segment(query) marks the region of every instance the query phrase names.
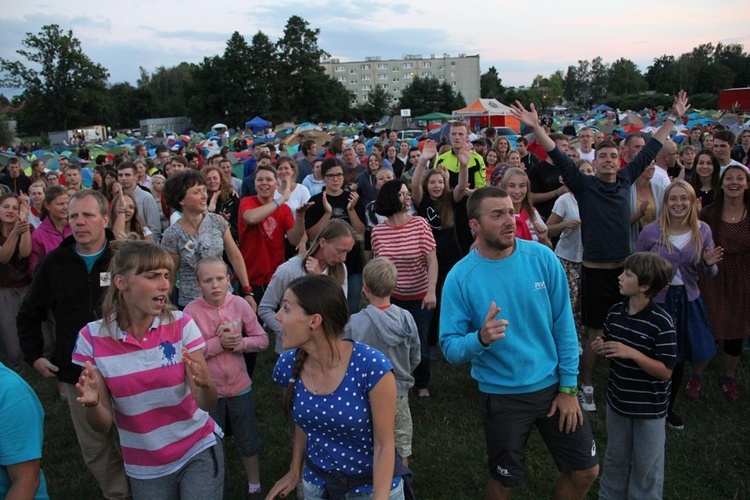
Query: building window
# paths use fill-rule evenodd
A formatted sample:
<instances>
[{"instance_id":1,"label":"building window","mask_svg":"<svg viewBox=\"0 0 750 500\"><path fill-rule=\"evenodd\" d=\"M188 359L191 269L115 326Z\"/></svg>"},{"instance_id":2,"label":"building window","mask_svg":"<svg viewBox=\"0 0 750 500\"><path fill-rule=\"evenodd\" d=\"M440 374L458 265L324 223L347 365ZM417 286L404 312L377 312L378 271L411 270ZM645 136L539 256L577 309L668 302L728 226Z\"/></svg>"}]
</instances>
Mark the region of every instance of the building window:
<instances>
[{"instance_id":1,"label":"building window","mask_svg":"<svg viewBox=\"0 0 750 500\"><path fill-rule=\"evenodd\" d=\"M378 74L378 80L386 80L388 79L388 75L386 74Z\"/></svg>"},{"instance_id":2,"label":"building window","mask_svg":"<svg viewBox=\"0 0 750 500\"><path fill-rule=\"evenodd\" d=\"M345 76L338 76L337 79L338 82L342 82L342 83L346 81L346 80Z\"/></svg>"},{"instance_id":3,"label":"building window","mask_svg":"<svg viewBox=\"0 0 750 500\"><path fill-rule=\"evenodd\" d=\"M422 75L423 78L428 78L432 77L432 73L429 71L425 71L427 72L423 72Z\"/></svg>"},{"instance_id":4,"label":"building window","mask_svg":"<svg viewBox=\"0 0 750 500\"><path fill-rule=\"evenodd\" d=\"M361 66L361 70L370 70L371 68L371 64L362 64Z\"/></svg>"},{"instance_id":5,"label":"building window","mask_svg":"<svg viewBox=\"0 0 750 500\"><path fill-rule=\"evenodd\" d=\"M451 84L452 87L456 87L457 86L457 82L456 81L452 81Z\"/></svg>"},{"instance_id":6,"label":"building window","mask_svg":"<svg viewBox=\"0 0 750 500\"><path fill-rule=\"evenodd\" d=\"M388 64L386 63L380 63L377 65L377 69L382 70L382 69L386 69L388 68Z\"/></svg>"},{"instance_id":7,"label":"building window","mask_svg":"<svg viewBox=\"0 0 750 500\"><path fill-rule=\"evenodd\" d=\"M431 62L429 61L424 61L421 63L421 67L425 68L427 67L431 67Z\"/></svg>"},{"instance_id":8,"label":"building window","mask_svg":"<svg viewBox=\"0 0 750 500\"><path fill-rule=\"evenodd\" d=\"M350 74L356 74L356 70L355 69L351 69L350 72Z\"/></svg>"},{"instance_id":9,"label":"building window","mask_svg":"<svg viewBox=\"0 0 750 500\"><path fill-rule=\"evenodd\" d=\"M450 65L453 67L457 66L456 65L456 61L451 61Z\"/></svg>"},{"instance_id":10,"label":"building window","mask_svg":"<svg viewBox=\"0 0 750 500\"><path fill-rule=\"evenodd\" d=\"M412 62L406 62L403 64L403 68L409 69L414 67L414 63Z\"/></svg>"},{"instance_id":11,"label":"building window","mask_svg":"<svg viewBox=\"0 0 750 500\"><path fill-rule=\"evenodd\" d=\"M395 77L391 80L394 82L399 82L400 79L397 77Z\"/></svg>"},{"instance_id":12,"label":"building window","mask_svg":"<svg viewBox=\"0 0 750 500\"><path fill-rule=\"evenodd\" d=\"M372 90L372 89L371 85L362 85L362 90L364 91L368 91Z\"/></svg>"},{"instance_id":13,"label":"building window","mask_svg":"<svg viewBox=\"0 0 750 500\"><path fill-rule=\"evenodd\" d=\"M370 75L364 74L366 75L361 75L361 80L363 81L367 81L371 80L371 75Z\"/></svg>"},{"instance_id":14,"label":"building window","mask_svg":"<svg viewBox=\"0 0 750 500\"><path fill-rule=\"evenodd\" d=\"M345 67L343 66L336 66L335 69L336 72L345 72Z\"/></svg>"}]
</instances>

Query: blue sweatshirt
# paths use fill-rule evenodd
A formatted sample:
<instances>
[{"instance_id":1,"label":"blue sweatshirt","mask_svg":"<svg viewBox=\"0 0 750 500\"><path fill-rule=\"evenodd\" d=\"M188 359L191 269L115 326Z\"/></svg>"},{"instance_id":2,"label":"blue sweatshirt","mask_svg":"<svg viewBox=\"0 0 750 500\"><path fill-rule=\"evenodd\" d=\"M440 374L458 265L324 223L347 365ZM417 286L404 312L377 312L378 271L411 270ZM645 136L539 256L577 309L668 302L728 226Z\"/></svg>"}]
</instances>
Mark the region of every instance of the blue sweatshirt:
<instances>
[{"instance_id":1,"label":"blue sweatshirt","mask_svg":"<svg viewBox=\"0 0 750 500\"><path fill-rule=\"evenodd\" d=\"M480 391L492 394L518 394L529 393L558 384L565 387L577 386L578 361L578 345L565 273L559 261L549 248L536 242L516 239L516 248L508 258L497 260L485 259L475 249L456 264L447 276L442 295L440 321L440 344L447 361L453 364L472 362L472 378L478 380ZM485 348L479 341L478 332L487 316L492 300L502 309L496 318L509 321L504 337Z\"/></svg>"}]
</instances>

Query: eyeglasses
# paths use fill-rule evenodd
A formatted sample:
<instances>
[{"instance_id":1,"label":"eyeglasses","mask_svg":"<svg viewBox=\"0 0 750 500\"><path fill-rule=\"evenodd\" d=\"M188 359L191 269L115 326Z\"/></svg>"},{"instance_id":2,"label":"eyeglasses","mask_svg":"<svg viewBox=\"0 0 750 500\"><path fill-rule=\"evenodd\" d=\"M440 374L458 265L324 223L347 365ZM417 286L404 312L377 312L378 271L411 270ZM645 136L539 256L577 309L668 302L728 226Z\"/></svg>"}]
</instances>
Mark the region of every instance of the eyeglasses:
<instances>
[{"instance_id":1,"label":"eyeglasses","mask_svg":"<svg viewBox=\"0 0 750 500\"><path fill-rule=\"evenodd\" d=\"M336 179L340 179L344 177L344 174L342 173L336 173L332 174L327 174L326 173L325 178L333 180Z\"/></svg>"},{"instance_id":2,"label":"eyeglasses","mask_svg":"<svg viewBox=\"0 0 750 500\"><path fill-rule=\"evenodd\" d=\"M398 194L399 198L402 198L411 197L411 193L407 192L399 192Z\"/></svg>"}]
</instances>

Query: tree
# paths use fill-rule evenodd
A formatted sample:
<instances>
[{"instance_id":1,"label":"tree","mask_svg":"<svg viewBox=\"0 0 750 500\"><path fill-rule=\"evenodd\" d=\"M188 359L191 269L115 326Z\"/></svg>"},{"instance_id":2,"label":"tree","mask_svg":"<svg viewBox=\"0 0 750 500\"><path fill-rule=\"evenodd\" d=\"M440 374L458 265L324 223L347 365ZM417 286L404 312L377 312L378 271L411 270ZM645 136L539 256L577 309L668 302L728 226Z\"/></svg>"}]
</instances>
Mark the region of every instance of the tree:
<instances>
[{"instance_id":1,"label":"tree","mask_svg":"<svg viewBox=\"0 0 750 500\"><path fill-rule=\"evenodd\" d=\"M367 95L367 101L359 107L358 112L365 121L370 122L374 122L379 120L385 115L390 114L391 108L392 96L385 88L380 85L376 85Z\"/></svg>"},{"instance_id":2,"label":"tree","mask_svg":"<svg viewBox=\"0 0 750 500\"><path fill-rule=\"evenodd\" d=\"M492 65L486 73L480 76L480 93L483 98L494 98L500 100L502 99L505 91L505 89L502 85L502 81L496 68Z\"/></svg>"},{"instance_id":3,"label":"tree","mask_svg":"<svg viewBox=\"0 0 750 500\"><path fill-rule=\"evenodd\" d=\"M327 117L348 115L351 102L351 96L344 86L327 75L320 63L321 59L330 55L318 46L318 36L321 29L310 29L308 22L295 14L288 19L282 38L277 41L276 46L279 57L279 74L284 76L279 81L277 87L277 95L284 97L276 102L275 117L318 120ZM325 105L336 107L331 109Z\"/></svg>"},{"instance_id":4,"label":"tree","mask_svg":"<svg viewBox=\"0 0 750 500\"><path fill-rule=\"evenodd\" d=\"M578 89L578 81L577 74L575 66L570 65L567 69L564 79L564 96L567 101L572 103L576 101Z\"/></svg>"},{"instance_id":5,"label":"tree","mask_svg":"<svg viewBox=\"0 0 750 500\"><path fill-rule=\"evenodd\" d=\"M590 78L590 89L592 101L593 100L598 102L607 96L608 88L608 83L609 65L603 62L602 57L598 56L591 61Z\"/></svg>"},{"instance_id":6,"label":"tree","mask_svg":"<svg viewBox=\"0 0 750 500\"><path fill-rule=\"evenodd\" d=\"M437 78L422 78L415 76L411 84L403 88L398 107L402 109L410 109L412 116L417 116L437 111L438 112L450 113L453 109L458 109L466 105L464 98L460 93L456 94L447 82L440 83Z\"/></svg>"},{"instance_id":7,"label":"tree","mask_svg":"<svg viewBox=\"0 0 750 500\"><path fill-rule=\"evenodd\" d=\"M632 61L621 57L610 66L608 74L608 89L610 94L619 96L631 94L636 94L645 91L648 85L636 64Z\"/></svg>"},{"instance_id":8,"label":"tree","mask_svg":"<svg viewBox=\"0 0 750 500\"><path fill-rule=\"evenodd\" d=\"M22 88L23 109L19 113L19 129L28 132L46 132L52 130L65 130L74 126L85 125L84 121L104 119L108 72L104 67L92 61L83 53L80 41L74 37L71 30L65 32L56 24L43 26L38 34L27 33L22 45L26 48L15 51L28 62L12 61L0 58L0 64L3 74L0 84L6 87Z\"/></svg>"},{"instance_id":9,"label":"tree","mask_svg":"<svg viewBox=\"0 0 750 500\"><path fill-rule=\"evenodd\" d=\"M679 90L676 60L674 56L666 54L654 59L653 65L648 67L645 77L648 83L650 89L662 93L674 94L675 89Z\"/></svg>"},{"instance_id":10,"label":"tree","mask_svg":"<svg viewBox=\"0 0 750 500\"><path fill-rule=\"evenodd\" d=\"M130 83L125 82L115 84L109 87L108 95L109 99L109 110L107 123L113 128L138 128L140 120L149 116L149 107L148 96L144 88L133 87Z\"/></svg>"},{"instance_id":11,"label":"tree","mask_svg":"<svg viewBox=\"0 0 750 500\"><path fill-rule=\"evenodd\" d=\"M278 91L282 74L279 69L280 64L279 55L276 48L267 35L259 31L253 36L250 51L250 55L248 63L250 75L246 84L246 90L249 101L248 106L251 111L249 118L258 115L271 118L276 99L279 95Z\"/></svg>"}]
</instances>

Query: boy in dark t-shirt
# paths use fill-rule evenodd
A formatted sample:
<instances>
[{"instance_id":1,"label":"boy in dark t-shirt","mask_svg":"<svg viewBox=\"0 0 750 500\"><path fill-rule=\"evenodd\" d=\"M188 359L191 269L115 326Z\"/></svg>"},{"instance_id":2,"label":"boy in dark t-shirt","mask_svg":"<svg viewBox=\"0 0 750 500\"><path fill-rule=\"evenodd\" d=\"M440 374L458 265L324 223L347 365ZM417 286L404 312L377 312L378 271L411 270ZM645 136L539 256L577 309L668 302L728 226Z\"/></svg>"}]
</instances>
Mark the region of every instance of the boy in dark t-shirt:
<instances>
[{"instance_id":1,"label":"boy in dark t-shirt","mask_svg":"<svg viewBox=\"0 0 750 500\"><path fill-rule=\"evenodd\" d=\"M607 388L607 408L606 412L608 442L600 485L600 494L604 498L661 498L663 489L665 444L665 421L667 417L672 372L676 358L676 334L670 315L650 300L670 283L671 265L661 256L648 252L639 252L625 259L623 272L619 277L620 293L627 299L613 306L609 311L604 324L604 335L593 342L592 347L595 353L610 360L610 370Z\"/></svg>"}]
</instances>

